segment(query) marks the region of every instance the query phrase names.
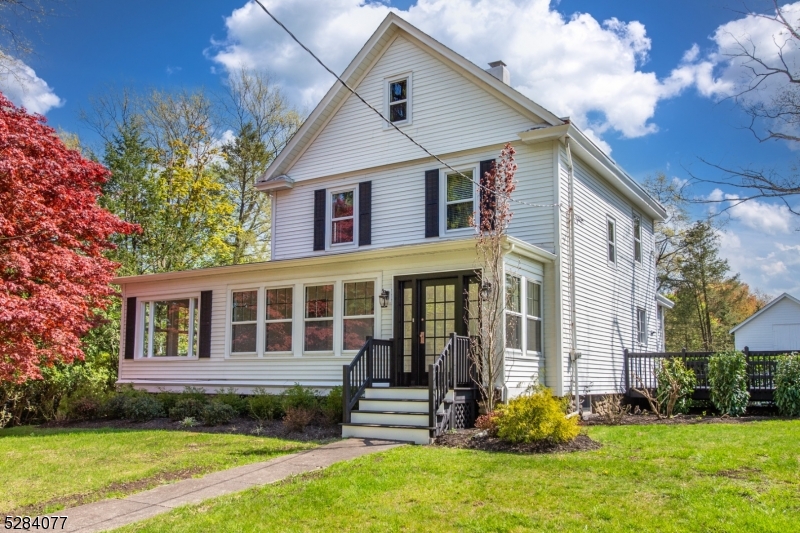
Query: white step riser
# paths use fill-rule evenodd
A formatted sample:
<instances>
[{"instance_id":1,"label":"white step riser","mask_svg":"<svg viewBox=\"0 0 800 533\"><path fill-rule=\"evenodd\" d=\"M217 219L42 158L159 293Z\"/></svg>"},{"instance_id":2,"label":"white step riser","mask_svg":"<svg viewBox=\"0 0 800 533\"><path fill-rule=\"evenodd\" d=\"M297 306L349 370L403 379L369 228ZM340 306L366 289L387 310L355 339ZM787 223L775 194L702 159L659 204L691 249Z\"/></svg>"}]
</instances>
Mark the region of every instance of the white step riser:
<instances>
[{"instance_id":1,"label":"white step riser","mask_svg":"<svg viewBox=\"0 0 800 533\"><path fill-rule=\"evenodd\" d=\"M353 412L350 419L354 423L362 423L388 425L404 425L425 426L429 425L429 414L393 414L381 413L359 412Z\"/></svg>"},{"instance_id":2,"label":"white step riser","mask_svg":"<svg viewBox=\"0 0 800 533\"><path fill-rule=\"evenodd\" d=\"M401 412L428 413L428 402L400 401L378 401L365 399L361 399L358 403L358 410L363 411L392 411Z\"/></svg>"},{"instance_id":3,"label":"white step riser","mask_svg":"<svg viewBox=\"0 0 800 533\"><path fill-rule=\"evenodd\" d=\"M365 398L370 399L379 398L402 399L408 399L429 400L429 390L422 388L384 388L380 389L376 388L367 388L365 391Z\"/></svg>"},{"instance_id":4,"label":"white step riser","mask_svg":"<svg viewBox=\"0 0 800 533\"><path fill-rule=\"evenodd\" d=\"M430 434L428 430L424 429L410 429L396 428L349 426L345 425L342 428L342 435L344 439L349 437L371 439L394 440L404 441L422 445L426 445L430 443Z\"/></svg>"}]
</instances>

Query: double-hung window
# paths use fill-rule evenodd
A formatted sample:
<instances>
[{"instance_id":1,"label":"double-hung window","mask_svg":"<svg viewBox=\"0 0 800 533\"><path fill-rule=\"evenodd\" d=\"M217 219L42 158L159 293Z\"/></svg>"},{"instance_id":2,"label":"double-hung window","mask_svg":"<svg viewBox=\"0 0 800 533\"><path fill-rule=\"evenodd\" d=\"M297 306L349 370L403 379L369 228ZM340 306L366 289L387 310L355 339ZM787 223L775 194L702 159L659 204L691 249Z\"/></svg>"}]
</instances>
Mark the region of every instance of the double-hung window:
<instances>
[{"instance_id":1,"label":"double-hung window","mask_svg":"<svg viewBox=\"0 0 800 533\"><path fill-rule=\"evenodd\" d=\"M331 219L331 244L353 244L354 238L355 194L353 189L348 191L335 192L330 195L331 203L330 207Z\"/></svg>"},{"instance_id":2,"label":"double-hung window","mask_svg":"<svg viewBox=\"0 0 800 533\"><path fill-rule=\"evenodd\" d=\"M233 292L232 296L231 339L231 353L256 353L257 347L257 309L258 291L255 290Z\"/></svg>"},{"instance_id":3,"label":"double-hung window","mask_svg":"<svg viewBox=\"0 0 800 533\"><path fill-rule=\"evenodd\" d=\"M364 344L367 336L373 336L374 330L375 308L374 281L344 283L343 343L343 350L359 350Z\"/></svg>"},{"instance_id":4,"label":"double-hung window","mask_svg":"<svg viewBox=\"0 0 800 533\"><path fill-rule=\"evenodd\" d=\"M521 349L522 345L521 341L522 337L521 278L506 274L506 311L505 315L506 321L505 325L506 333L506 347L513 349Z\"/></svg>"},{"instance_id":5,"label":"double-hung window","mask_svg":"<svg viewBox=\"0 0 800 533\"><path fill-rule=\"evenodd\" d=\"M325 352L333 350L334 309L334 284L329 284L310 286L305 287L305 315L304 348L305 352Z\"/></svg>"},{"instance_id":6,"label":"double-hung window","mask_svg":"<svg viewBox=\"0 0 800 533\"><path fill-rule=\"evenodd\" d=\"M388 81L388 110L389 120L393 123L403 123L408 121L409 117L409 78L403 78Z\"/></svg>"},{"instance_id":7,"label":"double-hung window","mask_svg":"<svg viewBox=\"0 0 800 533\"><path fill-rule=\"evenodd\" d=\"M142 302L144 319L142 350L142 357L197 357L197 344L199 320L198 298L185 298Z\"/></svg>"},{"instance_id":8,"label":"double-hung window","mask_svg":"<svg viewBox=\"0 0 800 533\"><path fill-rule=\"evenodd\" d=\"M642 308L637 308L636 313L637 341L641 344L647 344L647 316L646 311Z\"/></svg>"},{"instance_id":9,"label":"double-hung window","mask_svg":"<svg viewBox=\"0 0 800 533\"><path fill-rule=\"evenodd\" d=\"M633 220L634 253L635 262L641 264L642 258L641 228L641 219L636 215Z\"/></svg>"},{"instance_id":10,"label":"double-hung window","mask_svg":"<svg viewBox=\"0 0 800 533\"><path fill-rule=\"evenodd\" d=\"M475 190L473 180L473 170L466 170L456 173L449 173L445 175L446 225L446 230L454 230L470 227L470 220L475 210Z\"/></svg>"},{"instance_id":11,"label":"double-hung window","mask_svg":"<svg viewBox=\"0 0 800 533\"><path fill-rule=\"evenodd\" d=\"M265 305L266 309L265 316L265 352L292 352L292 344L293 290L290 286L285 288L270 288L265 291Z\"/></svg>"},{"instance_id":12,"label":"double-hung window","mask_svg":"<svg viewBox=\"0 0 800 533\"><path fill-rule=\"evenodd\" d=\"M527 283L526 299L527 301L526 310L527 334L526 347L528 352L542 352L542 316L541 293L541 284L529 281Z\"/></svg>"},{"instance_id":13,"label":"double-hung window","mask_svg":"<svg viewBox=\"0 0 800 533\"><path fill-rule=\"evenodd\" d=\"M616 266L617 258L616 231L616 224L613 218L608 217L607 222L607 244L608 262Z\"/></svg>"}]
</instances>

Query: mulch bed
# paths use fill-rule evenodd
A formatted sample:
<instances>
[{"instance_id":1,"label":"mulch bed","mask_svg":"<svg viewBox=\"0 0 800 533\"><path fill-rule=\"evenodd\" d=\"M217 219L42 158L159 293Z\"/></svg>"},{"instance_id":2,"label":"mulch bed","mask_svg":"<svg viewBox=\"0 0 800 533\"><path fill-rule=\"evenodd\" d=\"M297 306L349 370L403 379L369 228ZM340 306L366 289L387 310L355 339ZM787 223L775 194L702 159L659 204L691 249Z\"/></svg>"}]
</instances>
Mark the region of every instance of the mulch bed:
<instances>
[{"instance_id":1,"label":"mulch bed","mask_svg":"<svg viewBox=\"0 0 800 533\"><path fill-rule=\"evenodd\" d=\"M659 419L653 414L648 413L646 414L632 414L624 415L620 423L615 425L675 425L708 424L718 423L737 424L768 420L788 420L790 419L775 416L753 415L739 417L735 417L714 415L693 415L695 414L676 415L671 418L665 418ZM604 419L598 416L591 416L581 422L581 425L588 426L594 426L613 425Z\"/></svg>"},{"instance_id":2,"label":"mulch bed","mask_svg":"<svg viewBox=\"0 0 800 533\"><path fill-rule=\"evenodd\" d=\"M488 436L485 431L474 428L472 429L464 429L442 435L435 440L435 446L486 451L525 454L563 453L596 450L601 448L601 444L593 440L586 435L581 434L571 442L561 444L545 441L536 443L520 444L512 444L495 437Z\"/></svg>"},{"instance_id":3,"label":"mulch bed","mask_svg":"<svg viewBox=\"0 0 800 533\"><path fill-rule=\"evenodd\" d=\"M304 432L288 432L282 421L267 421L263 423L247 418L237 418L229 424L217 426L209 426L181 427L179 422L172 421L168 418L159 418L149 421L140 423L123 420L103 420L76 422L48 422L38 426L42 428L64 428L97 429L108 428L126 430L164 430L185 431L201 433L237 434L266 437L275 437L297 441L317 441L341 438L341 428L337 425L313 425L306 427Z\"/></svg>"}]
</instances>

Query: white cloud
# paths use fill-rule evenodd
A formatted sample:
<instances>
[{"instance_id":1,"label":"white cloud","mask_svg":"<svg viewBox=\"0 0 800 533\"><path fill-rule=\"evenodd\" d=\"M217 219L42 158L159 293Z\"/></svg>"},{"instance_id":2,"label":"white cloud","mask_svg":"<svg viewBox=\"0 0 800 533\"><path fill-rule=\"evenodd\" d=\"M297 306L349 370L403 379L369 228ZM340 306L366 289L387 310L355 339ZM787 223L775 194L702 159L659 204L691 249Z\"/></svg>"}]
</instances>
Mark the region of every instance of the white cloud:
<instances>
[{"instance_id":1,"label":"white cloud","mask_svg":"<svg viewBox=\"0 0 800 533\"><path fill-rule=\"evenodd\" d=\"M774 276L784 274L788 272L786 265L781 261L771 261L760 266L761 270L765 275L770 276Z\"/></svg>"},{"instance_id":2,"label":"white cloud","mask_svg":"<svg viewBox=\"0 0 800 533\"><path fill-rule=\"evenodd\" d=\"M725 195L725 199L730 201L728 211L733 218L739 220L746 226L763 232L770 235L791 233L798 223L797 217L793 215L785 205L775 205L752 200L741 202L736 195Z\"/></svg>"},{"instance_id":3,"label":"white cloud","mask_svg":"<svg viewBox=\"0 0 800 533\"><path fill-rule=\"evenodd\" d=\"M693 63L699 51L686 54L682 67L663 80L641 69L652 46L644 25L637 21L626 22L613 18L600 22L589 14L578 13L567 18L554 9L549 0L420 0L407 10L399 10L381 3L352 0L268 0L266 6L335 71L342 71L386 15L392 11L482 67L500 58L510 66L512 86L560 116L569 115L601 147L610 152L610 147L601 137L614 131L625 137L639 137L658 130L652 119L659 101L672 97L700 79L704 67ZM226 18L227 37L208 52L211 58L229 71L242 66L266 69L274 75L301 105L314 106L332 83L333 79L298 46L253 2L249 2Z\"/></svg>"},{"instance_id":4,"label":"white cloud","mask_svg":"<svg viewBox=\"0 0 800 533\"><path fill-rule=\"evenodd\" d=\"M64 102L43 79L39 78L33 69L20 60L8 58L3 61L0 73L0 91L15 104L23 107L33 113L46 114L50 109L62 106Z\"/></svg>"}]
</instances>

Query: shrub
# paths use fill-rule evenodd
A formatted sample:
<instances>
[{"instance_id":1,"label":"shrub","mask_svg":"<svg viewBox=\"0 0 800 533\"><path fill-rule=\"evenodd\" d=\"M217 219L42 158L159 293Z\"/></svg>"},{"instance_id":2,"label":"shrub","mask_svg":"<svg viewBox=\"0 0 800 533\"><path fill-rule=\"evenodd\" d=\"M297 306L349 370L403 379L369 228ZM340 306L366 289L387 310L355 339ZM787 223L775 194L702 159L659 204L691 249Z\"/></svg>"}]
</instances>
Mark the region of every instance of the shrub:
<instances>
[{"instance_id":1,"label":"shrub","mask_svg":"<svg viewBox=\"0 0 800 533\"><path fill-rule=\"evenodd\" d=\"M248 410L248 401L239 394L235 388L231 387L230 388L217 390L213 399L213 401L217 401L226 404L233 408L237 416L246 414Z\"/></svg>"},{"instance_id":2,"label":"shrub","mask_svg":"<svg viewBox=\"0 0 800 533\"><path fill-rule=\"evenodd\" d=\"M506 405L500 407L501 415L497 420L498 437L512 443L527 443L547 440L556 443L569 442L579 434L578 417L567 418L565 414L566 402L552 395L549 389L542 387L538 387L531 392L510 400Z\"/></svg>"},{"instance_id":3,"label":"shrub","mask_svg":"<svg viewBox=\"0 0 800 533\"><path fill-rule=\"evenodd\" d=\"M179 422L179 426L183 428L191 428L197 426L197 422L196 418L188 417Z\"/></svg>"},{"instance_id":4,"label":"shrub","mask_svg":"<svg viewBox=\"0 0 800 533\"><path fill-rule=\"evenodd\" d=\"M148 394L142 394L140 395L130 396L124 404L124 418L138 422L143 422L164 416L163 406L155 396Z\"/></svg>"},{"instance_id":5,"label":"shrub","mask_svg":"<svg viewBox=\"0 0 800 533\"><path fill-rule=\"evenodd\" d=\"M122 419L126 418L126 406L131 399L149 395L148 393L134 389L132 385L124 385L115 393L106 399L102 407L102 416L112 419Z\"/></svg>"},{"instance_id":6,"label":"shrub","mask_svg":"<svg viewBox=\"0 0 800 533\"><path fill-rule=\"evenodd\" d=\"M661 363L656 369L656 376L657 384L656 395L661 411L669 418L675 413L687 413L693 404L691 398L696 385L696 377L694 371L686 368L682 359L678 358L663 359Z\"/></svg>"},{"instance_id":7,"label":"shrub","mask_svg":"<svg viewBox=\"0 0 800 533\"><path fill-rule=\"evenodd\" d=\"M785 416L800 416L800 354L794 353L778 359L775 377L775 386L774 399L780 413Z\"/></svg>"},{"instance_id":8,"label":"shrub","mask_svg":"<svg viewBox=\"0 0 800 533\"><path fill-rule=\"evenodd\" d=\"M59 413L63 414L66 419L71 420L90 420L98 418L102 415L103 400L95 395L87 394L83 394L78 392L63 400L59 406Z\"/></svg>"},{"instance_id":9,"label":"shrub","mask_svg":"<svg viewBox=\"0 0 800 533\"><path fill-rule=\"evenodd\" d=\"M205 425L212 426L227 424L231 422L237 414L235 409L230 405L217 400L213 400L204 406L202 412L202 419Z\"/></svg>"},{"instance_id":10,"label":"shrub","mask_svg":"<svg viewBox=\"0 0 800 533\"><path fill-rule=\"evenodd\" d=\"M617 425L621 423L625 415L629 414L630 410L630 405L623 405L621 395L615 394L606 395L599 401L595 403L595 409L598 415L609 425Z\"/></svg>"},{"instance_id":11,"label":"shrub","mask_svg":"<svg viewBox=\"0 0 800 533\"><path fill-rule=\"evenodd\" d=\"M166 413L168 413L176 404L182 397L182 393L162 390L156 394L156 396L163 406Z\"/></svg>"},{"instance_id":12,"label":"shrub","mask_svg":"<svg viewBox=\"0 0 800 533\"><path fill-rule=\"evenodd\" d=\"M274 395L267 392L266 389L260 387L255 389L253 395L248 398L248 410L251 417L259 421L272 420L282 417L284 413L282 401L280 396Z\"/></svg>"},{"instance_id":13,"label":"shrub","mask_svg":"<svg viewBox=\"0 0 800 533\"><path fill-rule=\"evenodd\" d=\"M475 422L475 427L479 429L487 431L489 436L496 437L498 432L498 420L501 415L501 411L494 411L478 417Z\"/></svg>"},{"instance_id":14,"label":"shrub","mask_svg":"<svg viewBox=\"0 0 800 533\"><path fill-rule=\"evenodd\" d=\"M193 397L186 397L178 400L173 408L169 410L169 416L171 420L176 421L182 420L188 417L197 419L201 419L206 402L201 401Z\"/></svg>"},{"instance_id":15,"label":"shrub","mask_svg":"<svg viewBox=\"0 0 800 533\"><path fill-rule=\"evenodd\" d=\"M283 421L284 422L284 426L288 432L303 432L306 427L312 422L316 414L315 410L303 407L287 407Z\"/></svg>"},{"instance_id":16,"label":"shrub","mask_svg":"<svg viewBox=\"0 0 800 533\"><path fill-rule=\"evenodd\" d=\"M738 351L727 351L714 354L709 360L708 367L708 377L710 388L710 400L720 413L732 416L741 416L746 410L749 399L749 393L747 389L747 363L745 355Z\"/></svg>"},{"instance_id":17,"label":"shrub","mask_svg":"<svg viewBox=\"0 0 800 533\"><path fill-rule=\"evenodd\" d=\"M318 407L318 400L314 391L310 388L302 387L298 382L294 385L286 389L282 394L283 406L286 411L290 408L303 408L308 410L315 411Z\"/></svg>"},{"instance_id":18,"label":"shrub","mask_svg":"<svg viewBox=\"0 0 800 533\"><path fill-rule=\"evenodd\" d=\"M340 385L332 388L327 396L322 399L321 404L322 413L327 421L331 424L337 424L343 421L343 389Z\"/></svg>"}]
</instances>

